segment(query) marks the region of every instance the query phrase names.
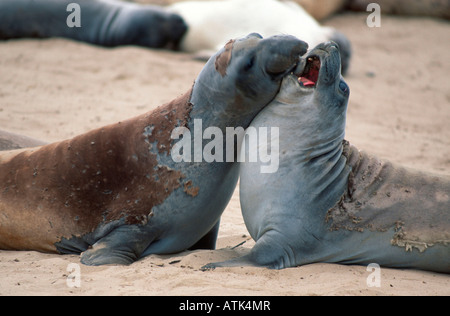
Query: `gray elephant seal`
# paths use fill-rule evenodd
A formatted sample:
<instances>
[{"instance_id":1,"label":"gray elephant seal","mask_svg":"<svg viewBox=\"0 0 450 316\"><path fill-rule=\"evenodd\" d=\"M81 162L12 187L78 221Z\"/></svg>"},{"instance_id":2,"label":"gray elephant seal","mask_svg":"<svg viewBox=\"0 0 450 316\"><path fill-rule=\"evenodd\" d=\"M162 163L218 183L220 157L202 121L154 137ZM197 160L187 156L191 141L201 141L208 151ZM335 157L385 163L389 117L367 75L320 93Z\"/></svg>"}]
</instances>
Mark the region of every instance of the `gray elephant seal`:
<instances>
[{"instance_id":1,"label":"gray elephant seal","mask_svg":"<svg viewBox=\"0 0 450 316\"><path fill-rule=\"evenodd\" d=\"M243 215L247 227L256 244L248 255L226 262L207 265L205 269L227 266L253 265L279 269L319 262L368 265L373 262L386 267L419 269L450 273L450 178L406 169L357 150L344 140L347 104L350 90L341 76L339 53L334 43L320 45L305 57L304 65L283 80L280 93L250 124L254 127L279 126L280 140L279 144L280 166L278 172L267 174L260 173L260 163L245 163L241 165L240 182L240 196Z\"/></svg>"},{"instance_id":2,"label":"gray elephant seal","mask_svg":"<svg viewBox=\"0 0 450 316\"><path fill-rule=\"evenodd\" d=\"M307 49L307 44L291 36L280 36L264 39L255 33L246 37L230 42L208 61L197 78L191 90L171 102L143 115L95 130L68 140L32 149L0 154L0 249L31 250L64 254L82 253L81 262L90 265L113 264L128 264L146 255L174 253L191 248L214 248L221 215L234 191L239 174L238 162L175 161L171 151L179 142L186 142L185 135L177 141L172 134L178 128L203 134L214 128L224 132L231 127L247 128L251 121L262 108L273 100L280 88L282 78L294 68ZM191 139L189 145L205 147L201 137Z\"/></svg>"},{"instance_id":3,"label":"gray elephant seal","mask_svg":"<svg viewBox=\"0 0 450 316\"><path fill-rule=\"evenodd\" d=\"M176 47L188 28L181 17L156 6L142 5L113 0L41 0L37 1L29 0L1 0L0 5L0 39L8 39L32 37L37 38L62 37L108 47L123 45L135 45L153 48ZM80 27L69 27L67 23L68 16L76 9L68 9L68 5L72 3L79 5Z\"/></svg>"}]
</instances>

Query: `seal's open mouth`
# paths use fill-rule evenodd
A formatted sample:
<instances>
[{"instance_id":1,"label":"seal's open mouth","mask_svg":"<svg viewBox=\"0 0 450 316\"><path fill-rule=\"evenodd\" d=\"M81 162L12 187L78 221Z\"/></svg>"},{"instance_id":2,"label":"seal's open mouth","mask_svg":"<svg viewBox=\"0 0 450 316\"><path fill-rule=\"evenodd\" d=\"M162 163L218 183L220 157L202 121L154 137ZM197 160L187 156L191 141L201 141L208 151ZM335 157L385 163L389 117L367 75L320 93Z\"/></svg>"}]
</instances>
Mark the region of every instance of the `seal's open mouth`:
<instances>
[{"instance_id":1,"label":"seal's open mouth","mask_svg":"<svg viewBox=\"0 0 450 316\"><path fill-rule=\"evenodd\" d=\"M307 59L305 67L303 71L298 77L299 77L298 81L299 81L300 86L307 88L315 88L316 84L318 80L321 63L319 57L315 56L311 56L307 58Z\"/></svg>"}]
</instances>

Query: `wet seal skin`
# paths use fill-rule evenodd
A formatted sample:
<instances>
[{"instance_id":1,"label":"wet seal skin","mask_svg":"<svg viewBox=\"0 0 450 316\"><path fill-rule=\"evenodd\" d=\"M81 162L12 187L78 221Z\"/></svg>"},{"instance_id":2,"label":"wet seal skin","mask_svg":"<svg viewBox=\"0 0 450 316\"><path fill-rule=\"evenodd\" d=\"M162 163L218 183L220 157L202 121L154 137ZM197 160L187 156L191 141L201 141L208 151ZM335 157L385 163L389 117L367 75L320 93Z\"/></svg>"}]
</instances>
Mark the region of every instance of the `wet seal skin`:
<instances>
[{"instance_id":1,"label":"wet seal skin","mask_svg":"<svg viewBox=\"0 0 450 316\"><path fill-rule=\"evenodd\" d=\"M175 253L188 249L214 249L221 215L234 191L239 174L239 162L175 162L170 152L179 140L172 139L172 132L179 127L194 131L194 122L201 120L203 131L210 127L220 128L225 133L227 127L247 127L260 110L272 101L278 92L284 76L295 68L308 46L293 36L278 36L264 39L257 34L251 34L222 48L205 66L197 78L191 90L163 106L134 118L91 131L68 140L35 148L16 151L0 152L0 249L29 250L65 254L82 254L81 262L88 265L117 264L129 264L146 255ZM225 74L216 67L216 61L226 55ZM196 139L192 138L192 148Z\"/></svg>"},{"instance_id":2,"label":"wet seal skin","mask_svg":"<svg viewBox=\"0 0 450 316\"><path fill-rule=\"evenodd\" d=\"M259 172L261 163L242 163L240 175L240 200L245 223L256 244L248 255L223 262L206 265L203 269L212 269L217 267L250 265L279 269L319 262L368 265L373 262L385 267L410 268L450 273L450 177L430 174L404 168L359 150L344 140L347 104L350 92L348 86L341 76L339 52L335 43L323 43L307 54L295 70L284 78L280 92L272 103L265 107L251 123L255 128L275 126L280 127L280 166L277 173L263 174Z\"/></svg>"},{"instance_id":3,"label":"wet seal skin","mask_svg":"<svg viewBox=\"0 0 450 316\"><path fill-rule=\"evenodd\" d=\"M110 47L125 45L134 45L155 48L176 48L187 30L184 20L178 15L157 6L143 5L116 0L41 0L37 1L31 0L1 0L0 5L0 39L62 37L98 45ZM68 10L68 5L74 3L79 6L79 17L80 23L79 27L69 27L67 20L72 11Z\"/></svg>"}]
</instances>

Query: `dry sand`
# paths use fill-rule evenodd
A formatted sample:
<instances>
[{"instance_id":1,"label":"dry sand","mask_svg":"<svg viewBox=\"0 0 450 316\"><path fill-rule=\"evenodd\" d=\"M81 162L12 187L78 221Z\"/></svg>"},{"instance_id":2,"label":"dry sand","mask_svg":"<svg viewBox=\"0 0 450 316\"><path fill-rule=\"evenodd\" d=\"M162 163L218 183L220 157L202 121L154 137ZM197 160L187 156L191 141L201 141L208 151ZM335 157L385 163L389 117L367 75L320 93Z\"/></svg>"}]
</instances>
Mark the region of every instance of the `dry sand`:
<instances>
[{"instance_id":1,"label":"dry sand","mask_svg":"<svg viewBox=\"0 0 450 316\"><path fill-rule=\"evenodd\" d=\"M237 191L223 215L217 250L188 252L169 256L149 256L129 266L80 267L81 286L77 288L68 287L66 282L72 271L66 271L69 263L79 263L79 256L62 256L28 252L0 251L0 295L450 295L450 276L414 270L381 269L381 287L368 287L366 281L370 274L365 267L328 264L316 264L278 271L256 268L229 268L206 272L199 271L200 267L208 262L225 260L246 252L253 246L253 240L235 249L230 248L249 238L241 214ZM0 42L0 128L9 131L48 141L62 140L101 126L140 114L176 97L188 89L204 64L192 60L190 55L131 47L107 49L59 39L46 40L23 40ZM381 28L368 28L365 23L366 14L345 14L330 19L326 24L337 27L349 36L354 46L354 57L347 81L352 91L348 112L347 139L360 148L407 166L450 176L450 91L449 84L450 62L449 22L429 19L383 17Z\"/></svg>"}]
</instances>

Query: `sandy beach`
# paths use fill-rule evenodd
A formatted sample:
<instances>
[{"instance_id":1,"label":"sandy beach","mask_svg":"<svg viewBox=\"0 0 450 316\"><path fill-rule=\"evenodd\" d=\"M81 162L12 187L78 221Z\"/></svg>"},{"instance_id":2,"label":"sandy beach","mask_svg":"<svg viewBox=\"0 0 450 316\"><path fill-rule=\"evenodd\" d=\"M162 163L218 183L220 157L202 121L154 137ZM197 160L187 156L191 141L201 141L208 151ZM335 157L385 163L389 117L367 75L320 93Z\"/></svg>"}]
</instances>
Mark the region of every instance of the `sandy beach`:
<instances>
[{"instance_id":1,"label":"sandy beach","mask_svg":"<svg viewBox=\"0 0 450 316\"><path fill-rule=\"evenodd\" d=\"M450 295L450 276L422 271L381 268L380 287L369 287L367 281L372 271L363 266L350 266L331 264L315 264L278 271L258 268L227 268L204 272L199 268L207 263L225 260L248 252L254 243L249 237L241 213L237 189L222 217L217 250L185 252L169 256L149 256L129 266L88 267L80 264L78 256L65 256L28 252L0 251L0 295L290 295ZM0 129L51 142L63 140L96 128L144 113L182 94L190 87L204 64L186 53L131 47L109 49L61 39L19 40L0 42ZM348 112L346 139L360 148L405 166L450 176L450 40L450 22L434 19L383 16L381 28L369 28L366 24L366 14L345 13L327 20L324 24L338 28L349 37L353 45L354 57L346 80L351 90ZM79 264L79 287L73 287L74 266L70 263Z\"/></svg>"}]
</instances>

